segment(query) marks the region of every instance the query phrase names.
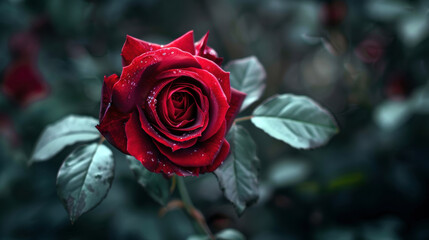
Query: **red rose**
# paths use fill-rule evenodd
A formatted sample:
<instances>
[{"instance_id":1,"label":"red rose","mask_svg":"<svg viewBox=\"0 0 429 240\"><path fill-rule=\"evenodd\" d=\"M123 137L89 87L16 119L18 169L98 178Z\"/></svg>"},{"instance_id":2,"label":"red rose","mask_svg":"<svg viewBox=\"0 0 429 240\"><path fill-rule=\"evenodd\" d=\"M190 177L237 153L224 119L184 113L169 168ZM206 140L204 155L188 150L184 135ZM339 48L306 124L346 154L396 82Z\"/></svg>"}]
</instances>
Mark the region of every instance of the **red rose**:
<instances>
[{"instance_id":1,"label":"red rose","mask_svg":"<svg viewBox=\"0 0 429 240\"><path fill-rule=\"evenodd\" d=\"M102 99L100 111L100 123L97 127L101 134L112 144L123 152L131 155L140 160L147 169L153 172L161 172L167 175L177 174L183 176L197 175L201 173L214 171L227 157L230 147L225 138L226 134L241 106L245 94L231 88L228 72L223 71L219 66L221 62L215 51L207 46L208 33L198 42L194 43L192 30L169 44L164 46L147 42L128 36L122 50L123 68L121 76L113 75L105 77L102 92Z\"/></svg>"},{"instance_id":2,"label":"red rose","mask_svg":"<svg viewBox=\"0 0 429 240\"><path fill-rule=\"evenodd\" d=\"M30 31L26 31L15 34L10 38L9 49L13 60L8 65L5 70L4 77L1 88L4 94L11 99L24 107L47 96L49 92L49 88L37 66L37 59L39 47L38 37Z\"/></svg>"}]
</instances>

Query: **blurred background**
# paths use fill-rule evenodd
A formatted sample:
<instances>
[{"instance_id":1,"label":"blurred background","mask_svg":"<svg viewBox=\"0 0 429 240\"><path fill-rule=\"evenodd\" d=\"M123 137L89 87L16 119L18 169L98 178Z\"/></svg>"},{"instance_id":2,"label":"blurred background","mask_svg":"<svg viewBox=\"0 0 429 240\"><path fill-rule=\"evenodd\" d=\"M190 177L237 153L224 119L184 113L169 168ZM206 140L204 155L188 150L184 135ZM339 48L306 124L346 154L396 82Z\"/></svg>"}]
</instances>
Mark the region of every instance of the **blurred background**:
<instances>
[{"instance_id":1,"label":"blurred background","mask_svg":"<svg viewBox=\"0 0 429 240\"><path fill-rule=\"evenodd\" d=\"M213 232L235 227L251 240L282 239L359 240L398 239L429 240L429 87L427 83L429 58L429 1L374 0L360 1L204 0L165 1L157 0L1 0L0 8L0 239L184 239L193 233L192 225L182 211L172 211L161 217L157 214L160 208L135 181L122 153L115 152L116 168L114 184L106 199L94 210L84 215L72 226L56 193L55 182L58 168L69 151L65 151L49 161L27 166L27 162L39 135L45 126L69 114L89 115L97 118L103 76L121 72L121 50L126 34L157 43L166 43L193 29L197 40L210 30L209 43L225 61L256 55L267 70L267 87L263 98L282 93L291 93L310 96L332 112L342 130L324 147L308 151L297 150L269 137L249 123L243 123L257 142L261 164L259 201L238 218L232 206L224 199L214 176L210 174L187 179L190 192L196 206L201 210ZM251 114L250 109L241 116Z\"/></svg>"}]
</instances>

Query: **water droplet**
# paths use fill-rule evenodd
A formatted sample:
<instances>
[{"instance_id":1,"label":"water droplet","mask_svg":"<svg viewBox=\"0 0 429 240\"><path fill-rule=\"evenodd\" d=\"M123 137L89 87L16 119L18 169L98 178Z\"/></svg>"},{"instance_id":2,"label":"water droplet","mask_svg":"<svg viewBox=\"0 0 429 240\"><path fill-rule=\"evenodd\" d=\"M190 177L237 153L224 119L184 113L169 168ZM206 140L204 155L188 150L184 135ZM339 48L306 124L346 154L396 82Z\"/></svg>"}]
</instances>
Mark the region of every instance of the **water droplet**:
<instances>
[{"instance_id":1,"label":"water droplet","mask_svg":"<svg viewBox=\"0 0 429 240\"><path fill-rule=\"evenodd\" d=\"M161 54L164 56L167 54L165 52Z\"/></svg>"}]
</instances>

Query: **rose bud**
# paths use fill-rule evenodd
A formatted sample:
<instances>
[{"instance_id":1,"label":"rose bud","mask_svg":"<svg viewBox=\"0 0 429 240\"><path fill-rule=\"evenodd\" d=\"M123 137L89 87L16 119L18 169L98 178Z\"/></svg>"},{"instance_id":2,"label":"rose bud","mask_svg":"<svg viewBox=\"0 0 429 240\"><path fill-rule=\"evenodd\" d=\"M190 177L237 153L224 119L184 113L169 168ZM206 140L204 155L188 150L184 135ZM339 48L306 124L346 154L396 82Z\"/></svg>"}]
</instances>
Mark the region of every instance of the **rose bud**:
<instances>
[{"instance_id":1,"label":"rose bud","mask_svg":"<svg viewBox=\"0 0 429 240\"><path fill-rule=\"evenodd\" d=\"M368 63L374 63L379 61L384 55L384 53L386 45L386 41L382 36L376 35L370 35L359 44L355 50L355 53L359 59L363 62Z\"/></svg>"},{"instance_id":2,"label":"rose bud","mask_svg":"<svg viewBox=\"0 0 429 240\"><path fill-rule=\"evenodd\" d=\"M169 175L176 174L182 176L195 176L202 173L214 171L228 156L230 146L225 137L246 95L230 87L229 73L222 70L219 65L221 61L214 50L207 46L208 33L198 42L194 43L193 31L191 31L164 46L147 42L128 36L122 50L123 69L120 77L114 74L104 79L98 129L103 136L113 145L123 152L132 155L141 162L150 171Z\"/></svg>"},{"instance_id":3,"label":"rose bud","mask_svg":"<svg viewBox=\"0 0 429 240\"><path fill-rule=\"evenodd\" d=\"M23 107L43 98L50 92L47 84L44 80L37 66L37 60L38 52L40 47L37 35L31 31L24 31L16 34L11 37L9 43L9 50L11 54L12 60L6 68L4 74L4 78L1 87L2 90L5 95Z\"/></svg>"},{"instance_id":4,"label":"rose bud","mask_svg":"<svg viewBox=\"0 0 429 240\"><path fill-rule=\"evenodd\" d=\"M329 1L322 4L320 11L320 18L323 24L328 27L334 27L340 25L343 21L347 15L347 6L345 2L346 1L338 0L332 0L334 1Z\"/></svg>"},{"instance_id":5,"label":"rose bud","mask_svg":"<svg viewBox=\"0 0 429 240\"><path fill-rule=\"evenodd\" d=\"M27 106L32 103L45 97L49 93L49 89L41 74L37 68L36 63L32 62L33 61L26 59L21 60L15 60L6 68L1 88L5 95L23 107Z\"/></svg>"}]
</instances>

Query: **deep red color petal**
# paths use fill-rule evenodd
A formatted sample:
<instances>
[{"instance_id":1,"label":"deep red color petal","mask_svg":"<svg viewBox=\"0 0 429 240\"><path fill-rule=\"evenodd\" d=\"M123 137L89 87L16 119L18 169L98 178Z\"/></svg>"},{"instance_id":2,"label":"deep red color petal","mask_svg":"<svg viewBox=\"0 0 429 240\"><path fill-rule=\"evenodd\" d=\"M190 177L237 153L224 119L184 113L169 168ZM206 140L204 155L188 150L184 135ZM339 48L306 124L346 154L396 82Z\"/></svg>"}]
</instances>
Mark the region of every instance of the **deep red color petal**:
<instances>
[{"instance_id":1,"label":"deep red color petal","mask_svg":"<svg viewBox=\"0 0 429 240\"><path fill-rule=\"evenodd\" d=\"M201 69L193 68L187 68L180 71L171 70L165 71L158 76L158 78L169 78L177 76L186 76L194 79L202 83L206 88L205 90L207 95L209 98L210 107L209 114L210 119L208 125L201 138L201 141L205 141L207 139L212 137L218 130L224 122L226 113L229 107L227 98L224 93L220 84L217 80L216 77L207 71Z\"/></svg>"},{"instance_id":2,"label":"deep red color petal","mask_svg":"<svg viewBox=\"0 0 429 240\"><path fill-rule=\"evenodd\" d=\"M200 170L200 173L212 172L218 168L224 161L228 156L230 152L230 144L225 140L224 140L221 148L218 154L212 164L206 167L202 167Z\"/></svg>"},{"instance_id":3,"label":"deep red color petal","mask_svg":"<svg viewBox=\"0 0 429 240\"><path fill-rule=\"evenodd\" d=\"M96 126L100 132L106 139L109 142L116 147L122 152L127 153L127 138L125 132L125 124L129 118L129 114L124 114L120 112L112 105L108 105L105 113L102 119L101 118L100 124Z\"/></svg>"},{"instance_id":4,"label":"deep red color petal","mask_svg":"<svg viewBox=\"0 0 429 240\"><path fill-rule=\"evenodd\" d=\"M208 59L214 62L218 65L220 66L222 64L223 60L223 58L219 58L215 50L207 46L208 36L209 36L209 32L207 32L199 41L195 43L195 55L200 56L204 58Z\"/></svg>"},{"instance_id":5,"label":"deep red color petal","mask_svg":"<svg viewBox=\"0 0 429 240\"><path fill-rule=\"evenodd\" d=\"M127 35L126 40L123 46L121 54L122 56L122 62L124 67L129 65L133 60L135 58L140 55L150 51L155 51L162 48L169 48L173 47L178 48L186 52L193 54L195 53L193 31L190 31L176 39L172 42L164 46L144 41Z\"/></svg>"},{"instance_id":6,"label":"deep red color petal","mask_svg":"<svg viewBox=\"0 0 429 240\"><path fill-rule=\"evenodd\" d=\"M227 97L228 101L229 101L231 93L230 78L230 73L225 71L211 61L208 60L204 58L199 57L195 57L203 69L206 70L215 76L217 80L220 84L221 85L224 92Z\"/></svg>"},{"instance_id":7,"label":"deep red color petal","mask_svg":"<svg viewBox=\"0 0 429 240\"><path fill-rule=\"evenodd\" d=\"M155 129L148 120L141 108L138 107L139 117L141 123L141 127L144 131L147 134L156 141L172 149L172 151L175 151L182 148L187 148L192 146L196 143L197 139L196 138L192 138L186 141L175 141L171 139L166 137L159 130L161 129L157 128Z\"/></svg>"},{"instance_id":8,"label":"deep red color petal","mask_svg":"<svg viewBox=\"0 0 429 240\"><path fill-rule=\"evenodd\" d=\"M117 107L119 109L124 112L131 112L136 103L143 102L157 82L155 76L159 73L168 69L192 67L200 68L200 66L196 59L192 55L177 48L164 48L159 50L145 53L135 58L130 65L124 67L119 81L113 87L112 101Z\"/></svg>"},{"instance_id":9,"label":"deep red color petal","mask_svg":"<svg viewBox=\"0 0 429 240\"><path fill-rule=\"evenodd\" d=\"M191 30L183 35L172 42L164 46L167 48L175 47L180 49L186 52L193 54L195 53L194 38L193 31Z\"/></svg>"},{"instance_id":10,"label":"deep red color petal","mask_svg":"<svg viewBox=\"0 0 429 240\"><path fill-rule=\"evenodd\" d=\"M101 123L101 121L105 113L107 108L111 102L112 90L114 85L118 80L119 82L119 77L115 74L114 74L108 77L105 76L104 79L102 89L102 98L100 106L99 119Z\"/></svg>"},{"instance_id":11,"label":"deep red color petal","mask_svg":"<svg viewBox=\"0 0 429 240\"><path fill-rule=\"evenodd\" d=\"M178 165L188 167L202 167L207 166L212 164L219 152L224 141L225 132L226 128L226 124L223 124L221 128L214 136L206 141L197 143L193 146L188 148L178 150L173 152L171 149L164 146L160 144L155 143L162 154L166 156L169 160Z\"/></svg>"},{"instance_id":12,"label":"deep red color petal","mask_svg":"<svg viewBox=\"0 0 429 240\"><path fill-rule=\"evenodd\" d=\"M130 119L128 121L125 126L125 129L128 140L127 149L129 153L142 163L144 167L150 171L158 173L162 172L170 177L174 173L180 176L196 176L200 173L198 168L186 168L178 166L171 162L167 159L159 152L157 148L153 143L151 138L145 132L141 130L140 126L139 117L137 112L133 112Z\"/></svg>"},{"instance_id":13,"label":"deep red color petal","mask_svg":"<svg viewBox=\"0 0 429 240\"><path fill-rule=\"evenodd\" d=\"M144 165L144 167L153 172L158 172L161 170L158 166L160 162L163 157L159 152L156 147L152 142L151 138L142 130L141 130L138 113L133 111L130 118L125 125L125 130L128 141L127 142L127 151Z\"/></svg>"},{"instance_id":14,"label":"deep red color petal","mask_svg":"<svg viewBox=\"0 0 429 240\"><path fill-rule=\"evenodd\" d=\"M231 96L230 107L227 112L225 117L227 125L227 133L230 128L235 118L239 112L242 104L246 96L246 94L233 88L231 88Z\"/></svg>"},{"instance_id":15,"label":"deep red color petal","mask_svg":"<svg viewBox=\"0 0 429 240\"><path fill-rule=\"evenodd\" d=\"M144 41L127 35L126 40L123 46L121 53L123 66L127 66L131 63L133 59L142 54L150 51L154 51L159 49L162 47L159 45Z\"/></svg>"}]
</instances>

